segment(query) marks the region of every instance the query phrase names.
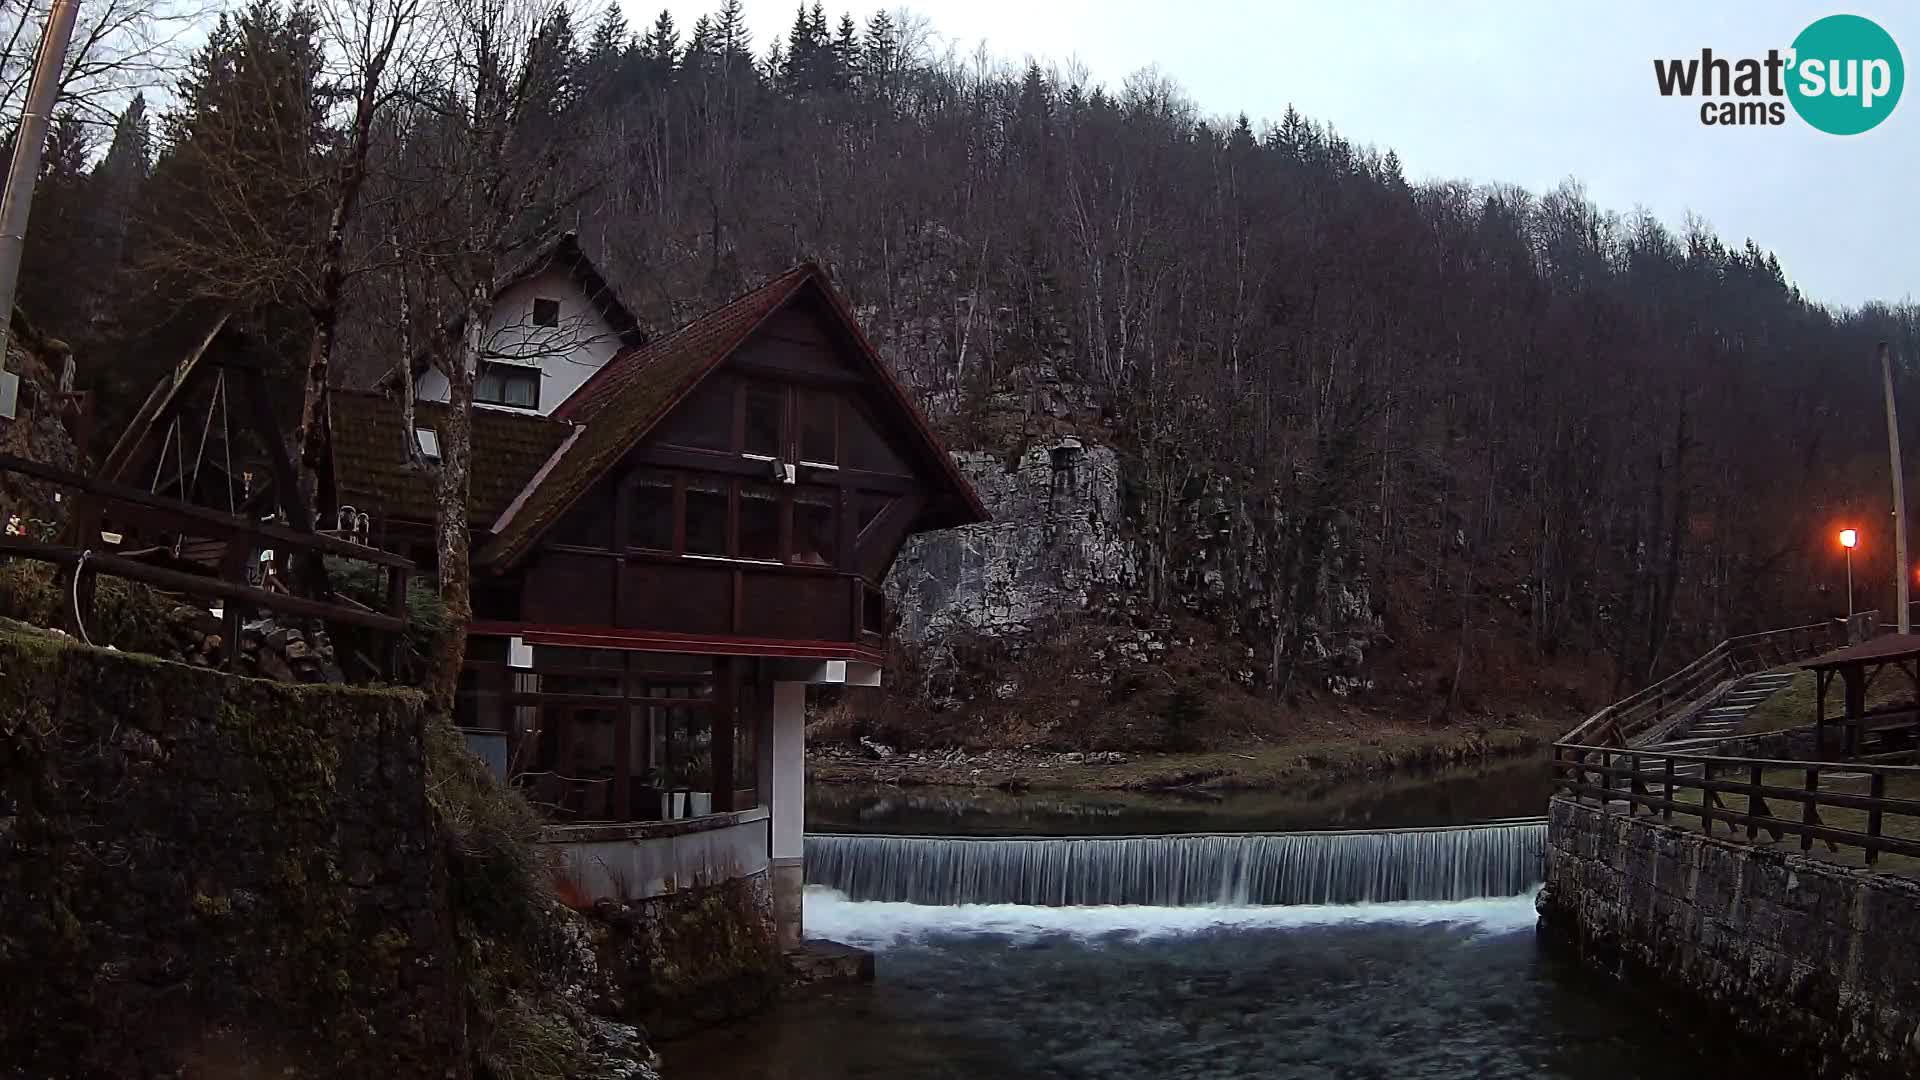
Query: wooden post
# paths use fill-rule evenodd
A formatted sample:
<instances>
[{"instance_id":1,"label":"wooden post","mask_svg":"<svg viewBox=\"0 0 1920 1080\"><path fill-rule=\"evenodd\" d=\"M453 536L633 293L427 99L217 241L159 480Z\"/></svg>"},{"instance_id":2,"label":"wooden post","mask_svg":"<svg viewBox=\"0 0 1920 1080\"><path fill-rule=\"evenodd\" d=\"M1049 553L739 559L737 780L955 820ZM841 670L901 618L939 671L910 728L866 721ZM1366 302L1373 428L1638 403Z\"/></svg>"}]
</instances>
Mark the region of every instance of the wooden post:
<instances>
[{"instance_id":1,"label":"wooden post","mask_svg":"<svg viewBox=\"0 0 1920 1080\"><path fill-rule=\"evenodd\" d=\"M1909 578L1912 570L1908 562L1907 536L1905 524L1903 471L1889 345L1885 342L1879 342L1878 353L1882 374L1890 457L1890 470L1894 500L1895 568L1898 612L1897 623L1898 632L1904 635L1910 633Z\"/></svg>"},{"instance_id":2,"label":"wooden post","mask_svg":"<svg viewBox=\"0 0 1920 1080\"><path fill-rule=\"evenodd\" d=\"M612 801L609 811L610 816L619 821L634 821L632 809L632 736L636 713L640 711L640 706L630 703L631 699L617 705L615 710L613 748L614 759Z\"/></svg>"},{"instance_id":3,"label":"wooden post","mask_svg":"<svg viewBox=\"0 0 1920 1080\"><path fill-rule=\"evenodd\" d=\"M1803 813L1803 830L1800 840L1800 846L1803 851L1810 850L1813 838L1809 828L1821 822L1815 805L1819 787L1819 766L1809 766L1806 770L1805 790L1806 794Z\"/></svg>"},{"instance_id":4,"label":"wooden post","mask_svg":"<svg viewBox=\"0 0 1920 1080\"><path fill-rule=\"evenodd\" d=\"M712 808L716 813L734 810L734 761L736 712L739 695L737 691L738 666L733 657L721 656L714 659L714 695L715 705L711 730Z\"/></svg>"},{"instance_id":5,"label":"wooden post","mask_svg":"<svg viewBox=\"0 0 1920 1080\"><path fill-rule=\"evenodd\" d=\"M1882 824L1882 810L1878 802L1884 798L1885 788L1885 774L1876 770L1871 776L1870 787L1870 796L1875 802L1869 811L1868 820L1867 835L1870 841L1878 840L1881 836ZM1878 847L1870 844L1866 849L1865 860L1868 866L1875 865L1878 855Z\"/></svg>"},{"instance_id":6,"label":"wooden post","mask_svg":"<svg viewBox=\"0 0 1920 1080\"><path fill-rule=\"evenodd\" d=\"M1712 809L1714 792L1704 784L1712 779L1712 761L1703 761L1702 765L1701 812L1701 819L1702 831L1711 835Z\"/></svg>"},{"instance_id":7,"label":"wooden post","mask_svg":"<svg viewBox=\"0 0 1920 1080\"><path fill-rule=\"evenodd\" d=\"M1662 810L1663 821L1672 821L1673 809L1672 805L1675 799L1675 760L1668 755L1665 759L1665 793L1664 797L1667 804Z\"/></svg>"}]
</instances>

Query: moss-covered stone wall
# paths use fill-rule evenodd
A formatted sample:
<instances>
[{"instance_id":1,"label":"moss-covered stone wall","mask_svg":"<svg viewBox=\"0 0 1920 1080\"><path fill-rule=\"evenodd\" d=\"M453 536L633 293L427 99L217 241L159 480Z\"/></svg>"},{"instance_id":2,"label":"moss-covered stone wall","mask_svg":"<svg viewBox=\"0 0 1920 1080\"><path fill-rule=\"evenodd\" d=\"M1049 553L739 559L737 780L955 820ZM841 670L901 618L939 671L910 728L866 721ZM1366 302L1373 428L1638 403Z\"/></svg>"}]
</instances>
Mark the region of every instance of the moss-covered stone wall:
<instances>
[{"instance_id":1,"label":"moss-covered stone wall","mask_svg":"<svg viewBox=\"0 0 1920 1080\"><path fill-rule=\"evenodd\" d=\"M775 939L770 888L765 873L675 890L664 895L622 903L602 901L594 913L607 930L601 944L604 965L624 1001L624 1013L658 1037L673 1038L706 1025L752 1013L770 1002L780 989L785 972Z\"/></svg>"},{"instance_id":2,"label":"moss-covered stone wall","mask_svg":"<svg viewBox=\"0 0 1920 1080\"><path fill-rule=\"evenodd\" d=\"M52 635L0 630L0 1060L33 1076L463 1077L469 1069L447 887L425 783L420 698L411 692L278 684L74 644Z\"/></svg>"}]
</instances>

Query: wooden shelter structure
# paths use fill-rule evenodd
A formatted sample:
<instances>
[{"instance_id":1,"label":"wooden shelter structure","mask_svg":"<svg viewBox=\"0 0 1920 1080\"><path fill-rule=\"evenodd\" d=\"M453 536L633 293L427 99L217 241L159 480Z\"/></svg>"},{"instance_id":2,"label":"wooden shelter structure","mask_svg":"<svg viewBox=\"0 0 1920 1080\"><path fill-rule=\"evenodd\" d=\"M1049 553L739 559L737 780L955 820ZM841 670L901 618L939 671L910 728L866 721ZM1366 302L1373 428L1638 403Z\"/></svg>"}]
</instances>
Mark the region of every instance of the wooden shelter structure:
<instances>
[{"instance_id":1,"label":"wooden shelter structure","mask_svg":"<svg viewBox=\"0 0 1920 1080\"><path fill-rule=\"evenodd\" d=\"M457 717L472 743L552 814L608 844L608 825L625 824L619 843L666 845L706 821L733 831L733 861L746 866L768 851L783 935L797 937L801 863L804 699L807 684L878 685L889 625L882 580L910 534L987 520L981 503L820 269L804 264L659 339L622 346L582 381L574 368L546 372L543 384L574 388L555 404L544 391L473 411L473 620ZM384 521L389 538L430 558L434 503L427 474L410 460L409 440L424 453L437 447L440 407L423 391L413 432L404 431L399 402L378 393L336 394L332 483L343 501ZM541 307L580 301L580 297L531 297L537 323ZM592 855L598 862L641 857L625 846Z\"/></svg>"},{"instance_id":2,"label":"wooden shelter structure","mask_svg":"<svg viewBox=\"0 0 1920 1080\"><path fill-rule=\"evenodd\" d=\"M195 346L155 386L101 465L89 475L0 454L0 469L64 489L71 499L65 533L57 540L0 536L0 554L31 558L73 568L67 628L85 641L97 573L104 573L218 603L225 663L231 671L238 657L242 621L261 611L371 629L389 635L388 654L373 666L390 668L405 621L405 593L412 565L407 558L314 529L266 389L264 356L222 313L211 320ZM372 563L386 579L381 611L334 596L323 563L327 557ZM248 464L262 459L271 479L255 484ZM289 570L286 581L274 574L276 564Z\"/></svg>"},{"instance_id":3,"label":"wooden shelter structure","mask_svg":"<svg viewBox=\"0 0 1920 1080\"><path fill-rule=\"evenodd\" d=\"M1869 750L1907 749L1910 745L1920 723L1920 634L1889 634L1815 657L1800 666L1816 675L1815 716L1816 742L1821 758L1833 753L1845 761L1857 758ZM1867 695L1875 680L1890 667L1905 675L1915 696L1904 704L1870 707ZM1838 717L1827 716L1827 699L1835 678L1840 679L1842 711ZM1827 732L1829 725L1838 729L1837 746L1829 750Z\"/></svg>"}]
</instances>

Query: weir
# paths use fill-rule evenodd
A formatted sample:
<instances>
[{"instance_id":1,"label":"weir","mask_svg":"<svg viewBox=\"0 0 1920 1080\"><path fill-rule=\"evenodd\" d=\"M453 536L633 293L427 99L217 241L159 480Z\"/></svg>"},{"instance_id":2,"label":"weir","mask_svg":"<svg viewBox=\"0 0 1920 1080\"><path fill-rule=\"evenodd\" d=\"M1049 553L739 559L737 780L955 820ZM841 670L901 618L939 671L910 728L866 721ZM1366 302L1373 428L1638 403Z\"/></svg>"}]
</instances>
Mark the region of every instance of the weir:
<instances>
[{"instance_id":1,"label":"weir","mask_svg":"<svg viewBox=\"0 0 1920 1080\"><path fill-rule=\"evenodd\" d=\"M1060 838L982 838L813 834L805 838L807 881L846 893L849 899L930 904L1013 904L1055 906L1129 904L1162 906L1335 904L1514 896L1543 881L1544 818L1471 826L1406 830Z\"/></svg>"}]
</instances>

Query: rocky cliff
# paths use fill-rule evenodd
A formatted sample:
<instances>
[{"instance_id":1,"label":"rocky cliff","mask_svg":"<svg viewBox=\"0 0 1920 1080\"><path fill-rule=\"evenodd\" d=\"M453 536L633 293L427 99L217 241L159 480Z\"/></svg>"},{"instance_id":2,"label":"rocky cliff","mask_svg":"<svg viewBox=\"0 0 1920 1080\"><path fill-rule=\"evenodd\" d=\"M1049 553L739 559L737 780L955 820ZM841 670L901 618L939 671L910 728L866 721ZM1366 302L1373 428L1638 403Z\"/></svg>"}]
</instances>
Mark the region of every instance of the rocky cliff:
<instances>
[{"instance_id":1,"label":"rocky cliff","mask_svg":"<svg viewBox=\"0 0 1920 1080\"><path fill-rule=\"evenodd\" d=\"M1368 649L1384 636L1361 561L1339 529L1326 525L1317 565L1307 567L1308 588L1297 589L1300 568L1268 540L1286 529L1257 529L1203 477L1175 494L1157 529L1145 523L1146 486L1133 479L1125 452L1087 436L1055 433L1004 456L972 449L953 453L993 517L987 524L917 536L902 552L886 585L898 619L907 706L966 717L984 707L1033 715L1004 727L1009 738L1084 747L1162 745L1183 711L1195 720L1228 697L1253 698L1276 690L1276 673L1290 691L1344 696L1369 688Z\"/></svg>"}]
</instances>

